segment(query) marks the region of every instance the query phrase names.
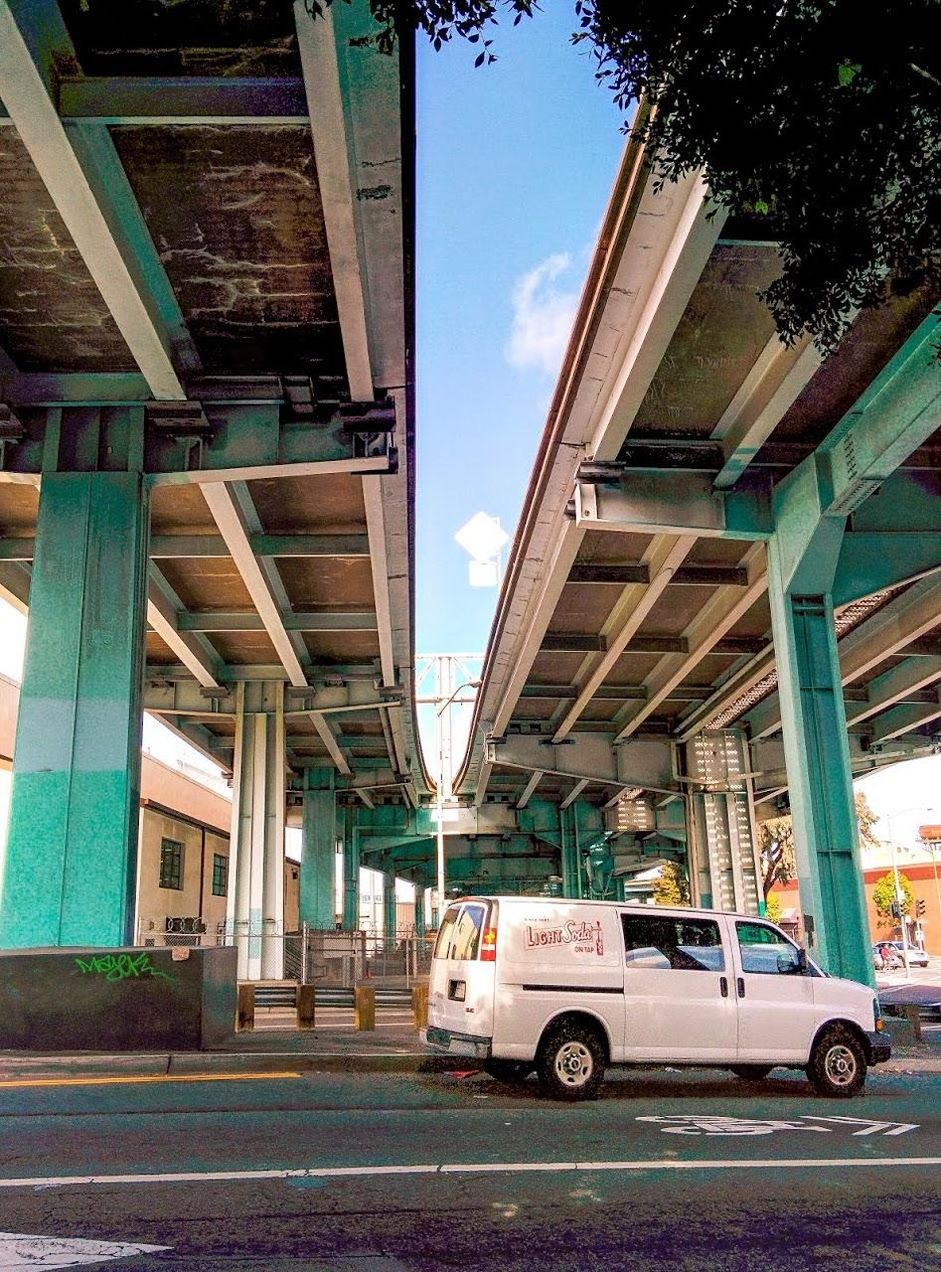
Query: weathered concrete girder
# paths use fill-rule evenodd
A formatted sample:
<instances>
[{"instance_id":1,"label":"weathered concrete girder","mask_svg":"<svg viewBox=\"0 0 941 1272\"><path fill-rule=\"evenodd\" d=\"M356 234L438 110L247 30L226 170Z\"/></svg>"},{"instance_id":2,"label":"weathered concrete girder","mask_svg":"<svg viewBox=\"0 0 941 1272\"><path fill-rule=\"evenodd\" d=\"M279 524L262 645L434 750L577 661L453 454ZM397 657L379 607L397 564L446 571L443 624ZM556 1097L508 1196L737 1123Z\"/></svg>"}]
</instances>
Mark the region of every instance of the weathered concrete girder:
<instances>
[{"instance_id":1,"label":"weathered concrete girder","mask_svg":"<svg viewBox=\"0 0 941 1272\"><path fill-rule=\"evenodd\" d=\"M401 697L390 694L379 695L372 685L360 681L347 684L287 688L283 710L286 719L315 711L322 714L331 714L369 710L385 711L401 707ZM156 713L198 719L223 718L237 712L237 686L233 685L205 692L190 680L146 685L144 697L144 709Z\"/></svg>"},{"instance_id":2,"label":"weathered concrete girder","mask_svg":"<svg viewBox=\"0 0 941 1272\"><path fill-rule=\"evenodd\" d=\"M524 735L512 735L498 742L490 741L485 749L488 764L504 766L603 784L641 787L646 790L674 793L678 788L674 775L673 746L669 739L640 737L616 747L611 734L573 733L561 744L550 739Z\"/></svg>"},{"instance_id":3,"label":"weathered concrete girder","mask_svg":"<svg viewBox=\"0 0 941 1272\"><path fill-rule=\"evenodd\" d=\"M383 413L381 429L369 418L339 414L324 423L283 419L278 401L206 403L188 402L169 409L140 405L103 408L71 407L18 411L23 433L6 447L0 480L18 481L52 471L142 471L156 484L213 483L282 476L327 476L338 473L380 474L395 471L396 461L391 428L395 415L391 404Z\"/></svg>"}]
</instances>

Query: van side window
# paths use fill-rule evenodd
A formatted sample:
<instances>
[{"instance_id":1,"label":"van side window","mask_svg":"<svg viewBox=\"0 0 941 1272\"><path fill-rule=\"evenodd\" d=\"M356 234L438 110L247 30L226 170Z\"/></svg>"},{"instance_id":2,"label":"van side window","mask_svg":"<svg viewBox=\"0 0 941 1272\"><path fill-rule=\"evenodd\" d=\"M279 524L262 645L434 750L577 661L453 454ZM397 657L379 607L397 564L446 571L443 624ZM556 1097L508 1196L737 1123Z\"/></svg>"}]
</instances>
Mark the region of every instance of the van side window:
<instances>
[{"instance_id":1,"label":"van side window","mask_svg":"<svg viewBox=\"0 0 941 1272\"><path fill-rule=\"evenodd\" d=\"M719 926L715 921L696 918L682 918L659 915L621 915L625 946L625 963L627 968L679 970L724 971L725 963Z\"/></svg>"},{"instance_id":2,"label":"van side window","mask_svg":"<svg viewBox=\"0 0 941 1272\"><path fill-rule=\"evenodd\" d=\"M474 960L478 954L480 935L484 918L484 907L480 905L465 905L459 910L448 910L441 927L435 948L434 957L462 961Z\"/></svg>"},{"instance_id":3,"label":"van side window","mask_svg":"<svg viewBox=\"0 0 941 1272\"><path fill-rule=\"evenodd\" d=\"M797 948L779 932L767 925L759 922L736 921L736 930L743 973L796 975L801 973Z\"/></svg>"}]
</instances>

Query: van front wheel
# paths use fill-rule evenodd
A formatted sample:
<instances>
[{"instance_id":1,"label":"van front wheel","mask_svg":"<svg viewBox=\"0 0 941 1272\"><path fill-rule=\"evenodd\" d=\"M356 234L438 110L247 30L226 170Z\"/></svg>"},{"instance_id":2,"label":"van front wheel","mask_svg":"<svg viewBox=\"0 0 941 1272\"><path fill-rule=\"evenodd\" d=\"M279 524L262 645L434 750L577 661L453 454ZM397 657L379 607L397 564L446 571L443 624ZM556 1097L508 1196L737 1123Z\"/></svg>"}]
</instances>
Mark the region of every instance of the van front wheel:
<instances>
[{"instance_id":1,"label":"van front wheel","mask_svg":"<svg viewBox=\"0 0 941 1272\"><path fill-rule=\"evenodd\" d=\"M809 1081L819 1095L840 1098L849 1098L859 1093L864 1085L867 1069L865 1054L859 1040L843 1025L833 1025L823 1032L814 1045L806 1071Z\"/></svg>"},{"instance_id":2,"label":"van front wheel","mask_svg":"<svg viewBox=\"0 0 941 1272\"><path fill-rule=\"evenodd\" d=\"M548 1094L558 1099L572 1101L595 1098L603 1079L606 1061L604 1050L596 1034L590 1029L573 1022L563 1022L546 1037L541 1048L538 1063L539 1080Z\"/></svg>"}]
</instances>

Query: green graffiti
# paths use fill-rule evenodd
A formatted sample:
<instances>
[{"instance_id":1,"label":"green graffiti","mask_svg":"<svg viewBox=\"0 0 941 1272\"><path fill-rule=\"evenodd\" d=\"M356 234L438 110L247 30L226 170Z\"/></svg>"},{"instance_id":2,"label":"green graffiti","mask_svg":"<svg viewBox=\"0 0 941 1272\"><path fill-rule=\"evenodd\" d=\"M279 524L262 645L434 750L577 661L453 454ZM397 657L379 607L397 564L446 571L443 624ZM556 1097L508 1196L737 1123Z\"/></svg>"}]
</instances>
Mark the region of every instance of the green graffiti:
<instances>
[{"instance_id":1,"label":"green graffiti","mask_svg":"<svg viewBox=\"0 0 941 1272\"><path fill-rule=\"evenodd\" d=\"M111 954L96 956L87 959L75 958L75 963L83 975L101 975L109 982L118 982L131 978L147 978L171 981L172 977L152 965L148 952L135 955L123 953L118 955Z\"/></svg>"}]
</instances>

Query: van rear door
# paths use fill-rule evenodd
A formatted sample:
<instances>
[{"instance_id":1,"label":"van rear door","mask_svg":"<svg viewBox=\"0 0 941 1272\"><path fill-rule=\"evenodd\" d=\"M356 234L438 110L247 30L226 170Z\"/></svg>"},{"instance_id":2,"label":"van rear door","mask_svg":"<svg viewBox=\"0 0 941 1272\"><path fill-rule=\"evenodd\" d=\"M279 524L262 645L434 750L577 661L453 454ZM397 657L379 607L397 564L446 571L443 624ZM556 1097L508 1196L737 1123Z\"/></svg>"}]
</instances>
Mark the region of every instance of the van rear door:
<instances>
[{"instance_id":1,"label":"van rear door","mask_svg":"<svg viewBox=\"0 0 941 1272\"><path fill-rule=\"evenodd\" d=\"M436 942L429 979L429 1025L455 1033L491 1038L493 1030L493 1011L495 962L480 959L484 937L489 928L492 902L472 899L450 907L444 916Z\"/></svg>"}]
</instances>

